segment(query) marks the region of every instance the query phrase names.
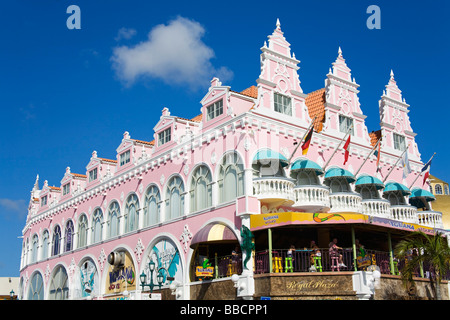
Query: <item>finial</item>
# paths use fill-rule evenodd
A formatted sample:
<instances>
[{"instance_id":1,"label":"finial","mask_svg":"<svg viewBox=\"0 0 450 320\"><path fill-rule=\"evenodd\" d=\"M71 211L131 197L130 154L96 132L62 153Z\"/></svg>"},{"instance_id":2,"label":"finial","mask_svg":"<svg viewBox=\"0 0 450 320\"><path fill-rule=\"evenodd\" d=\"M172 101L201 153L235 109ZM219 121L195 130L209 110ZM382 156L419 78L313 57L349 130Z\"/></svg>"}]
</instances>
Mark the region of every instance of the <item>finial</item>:
<instances>
[{"instance_id":1,"label":"finial","mask_svg":"<svg viewBox=\"0 0 450 320\"><path fill-rule=\"evenodd\" d=\"M338 53L339 57L342 57L342 51L340 46L339 45Z\"/></svg>"},{"instance_id":2,"label":"finial","mask_svg":"<svg viewBox=\"0 0 450 320\"><path fill-rule=\"evenodd\" d=\"M394 78L394 74L392 69L391 68L390 77L393 78Z\"/></svg>"},{"instance_id":3,"label":"finial","mask_svg":"<svg viewBox=\"0 0 450 320\"><path fill-rule=\"evenodd\" d=\"M276 25L277 29L280 29L280 22L278 18L277 19Z\"/></svg>"}]
</instances>

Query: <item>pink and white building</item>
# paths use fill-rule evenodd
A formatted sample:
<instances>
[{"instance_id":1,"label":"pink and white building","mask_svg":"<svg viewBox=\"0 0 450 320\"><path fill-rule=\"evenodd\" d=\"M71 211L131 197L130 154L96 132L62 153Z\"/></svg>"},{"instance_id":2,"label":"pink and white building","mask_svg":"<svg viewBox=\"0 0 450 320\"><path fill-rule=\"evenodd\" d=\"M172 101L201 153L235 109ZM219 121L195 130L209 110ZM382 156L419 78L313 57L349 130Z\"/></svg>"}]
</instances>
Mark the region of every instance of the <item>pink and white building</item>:
<instances>
[{"instance_id":1,"label":"pink and white building","mask_svg":"<svg viewBox=\"0 0 450 320\"><path fill-rule=\"evenodd\" d=\"M32 190L26 223L23 229L23 245L20 273L21 299L148 299L149 286L141 287L141 275L145 275L145 284L154 283L153 292L167 292L172 299L198 299L198 287L205 281L232 284L231 274L238 285L234 290L235 297L250 298L258 297L258 277L274 271L274 253L266 251L292 243L298 248L308 247L313 238L324 249L334 236L344 245L351 246L350 231L365 243L367 248L390 250L385 241L374 242L384 233L393 237L388 240L394 243L403 233L413 229L431 230L444 228L441 213L433 211L422 188L421 170L427 160L421 156L408 115L409 109L391 71L379 102L380 129L369 133L358 97L359 87L340 49L325 79L323 88L310 93L302 92L299 63L277 22L276 28L261 48L261 71L255 85L238 93L214 78L201 102L201 113L190 119L179 118L164 107L150 139L136 140L128 131L118 142L116 159L105 159L93 151L84 173L72 173L68 166L57 188L38 178ZM207 257L214 271L207 281L196 274L196 268L201 265ZM314 118L314 131L308 153L303 155L300 145ZM302 217L313 214L320 219L337 213L346 219L330 219L319 225ZM399 159L406 149L412 171L404 178ZM349 161L344 165L343 143L349 131L351 138ZM379 172L376 156L370 154L381 137ZM254 246L250 254L245 233L248 228L252 233ZM229 255L242 244L237 260ZM423 206L412 205L413 199L426 200ZM258 217L271 221L267 226L259 224ZM150 272L149 262L154 262L155 270ZM297 271L306 271L304 266L296 265ZM372 236L363 241L366 230ZM346 270L354 270L349 262Z\"/></svg>"}]
</instances>

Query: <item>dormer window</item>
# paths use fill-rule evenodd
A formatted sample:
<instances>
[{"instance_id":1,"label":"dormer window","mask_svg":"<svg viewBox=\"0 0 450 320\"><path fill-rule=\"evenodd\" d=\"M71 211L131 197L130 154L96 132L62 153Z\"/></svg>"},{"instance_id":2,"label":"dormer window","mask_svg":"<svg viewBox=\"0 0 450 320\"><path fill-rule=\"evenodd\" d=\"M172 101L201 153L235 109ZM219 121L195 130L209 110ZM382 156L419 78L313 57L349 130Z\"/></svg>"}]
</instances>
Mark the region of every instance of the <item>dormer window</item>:
<instances>
[{"instance_id":1,"label":"dormer window","mask_svg":"<svg viewBox=\"0 0 450 320\"><path fill-rule=\"evenodd\" d=\"M207 121L211 120L223 114L223 100L220 100L207 107Z\"/></svg>"},{"instance_id":2,"label":"dormer window","mask_svg":"<svg viewBox=\"0 0 450 320\"><path fill-rule=\"evenodd\" d=\"M395 133L393 133L394 149L398 150L403 151L406 149L405 137L397 134Z\"/></svg>"},{"instance_id":3,"label":"dormer window","mask_svg":"<svg viewBox=\"0 0 450 320\"><path fill-rule=\"evenodd\" d=\"M47 203L47 195L46 195L42 197L41 200L41 206L45 206Z\"/></svg>"},{"instance_id":4,"label":"dormer window","mask_svg":"<svg viewBox=\"0 0 450 320\"><path fill-rule=\"evenodd\" d=\"M353 135L354 135L354 126L352 126L353 124L353 119L342 115L339 115L339 128L340 132L344 133L348 133L348 132L351 127L350 134Z\"/></svg>"},{"instance_id":5,"label":"dormer window","mask_svg":"<svg viewBox=\"0 0 450 320\"><path fill-rule=\"evenodd\" d=\"M63 196L69 194L70 192L70 183L66 183L68 184L63 185Z\"/></svg>"},{"instance_id":6,"label":"dormer window","mask_svg":"<svg viewBox=\"0 0 450 320\"><path fill-rule=\"evenodd\" d=\"M94 170L89 171L89 182L91 182L97 179L97 168L92 169Z\"/></svg>"},{"instance_id":7,"label":"dormer window","mask_svg":"<svg viewBox=\"0 0 450 320\"><path fill-rule=\"evenodd\" d=\"M130 162L130 150L129 150L125 152L120 155L120 166L122 166Z\"/></svg>"},{"instance_id":8,"label":"dormer window","mask_svg":"<svg viewBox=\"0 0 450 320\"><path fill-rule=\"evenodd\" d=\"M274 110L277 112L292 116L291 98L277 93L274 93Z\"/></svg>"},{"instance_id":9,"label":"dormer window","mask_svg":"<svg viewBox=\"0 0 450 320\"><path fill-rule=\"evenodd\" d=\"M158 134L158 145L160 146L170 141L171 139L171 128L169 128L163 131Z\"/></svg>"}]
</instances>

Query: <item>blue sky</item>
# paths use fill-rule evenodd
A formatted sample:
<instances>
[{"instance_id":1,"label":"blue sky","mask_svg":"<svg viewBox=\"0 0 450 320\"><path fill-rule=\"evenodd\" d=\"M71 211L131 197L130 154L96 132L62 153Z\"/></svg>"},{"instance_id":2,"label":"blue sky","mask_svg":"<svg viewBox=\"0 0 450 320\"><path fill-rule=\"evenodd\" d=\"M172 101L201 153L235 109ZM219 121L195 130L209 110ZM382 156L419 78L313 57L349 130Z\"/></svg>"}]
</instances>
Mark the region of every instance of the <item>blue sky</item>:
<instances>
[{"instance_id":1,"label":"blue sky","mask_svg":"<svg viewBox=\"0 0 450 320\"><path fill-rule=\"evenodd\" d=\"M388 80L391 69L407 103L411 105L409 114L424 163L436 151L430 173L450 182L446 163L450 152L447 140L448 126L449 58L450 49L448 15L450 5L448 1L376 1L356 0L334 1L229 1L212 3L208 1L137 1L32 0L28 1L7 1L0 11L0 105L2 112L0 123L0 239L3 253L0 257L0 276L18 276L21 247L21 233L25 223L27 206L36 175L40 175L40 188L47 179L50 185L59 186L67 165L76 173L83 173L94 149L102 157L114 159L124 131L129 131L132 138L151 141L153 128L164 107L168 107L173 115L189 118L199 114L200 103L212 77L217 75L236 92L255 84L260 70L259 61L260 49L274 29L278 17L285 36L300 63L300 82L305 93L322 88L329 68L336 58L339 45L360 89L359 98L369 131L379 129L378 101ZM378 5L381 10L381 30L369 30L365 23L370 15L365 12L369 5ZM70 15L66 11L70 5L78 5L81 10L81 30L68 30L66 22Z\"/></svg>"}]
</instances>

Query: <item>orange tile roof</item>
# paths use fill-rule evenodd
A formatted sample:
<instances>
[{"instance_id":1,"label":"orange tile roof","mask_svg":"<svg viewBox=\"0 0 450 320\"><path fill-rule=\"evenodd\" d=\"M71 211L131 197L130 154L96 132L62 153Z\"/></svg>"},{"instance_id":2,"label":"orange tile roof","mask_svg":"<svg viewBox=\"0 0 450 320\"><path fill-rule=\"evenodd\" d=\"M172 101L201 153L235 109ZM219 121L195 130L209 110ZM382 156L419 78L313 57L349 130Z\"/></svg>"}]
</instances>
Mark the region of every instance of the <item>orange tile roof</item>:
<instances>
[{"instance_id":1,"label":"orange tile roof","mask_svg":"<svg viewBox=\"0 0 450 320\"><path fill-rule=\"evenodd\" d=\"M116 164L117 162L117 160L113 160L104 158L97 158L100 159L102 161L108 162Z\"/></svg>"},{"instance_id":2,"label":"orange tile roof","mask_svg":"<svg viewBox=\"0 0 450 320\"><path fill-rule=\"evenodd\" d=\"M308 94L305 100L305 103L308 109L308 112L311 119L316 118L314 124L314 131L318 132L322 131L323 127L323 123L325 122L325 105L326 101L325 94L325 88L320 89Z\"/></svg>"},{"instance_id":3,"label":"orange tile roof","mask_svg":"<svg viewBox=\"0 0 450 320\"><path fill-rule=\"evenodd\" d=\"M141 140L133 139L132 140L142 144L144 144L153 146L155 142L154 140L153 140L149 142Z\"/></svg>"},{"instance_id":4,"label":"orange tile roof","mask_svg":"<svg viewBox=\"0 0 450 320\"><path fill-rule=\"evenodd\" d=\"M258 88L254 85L240 92L240 94L244 95L257 99L258 97Z\"/></svg>"},{"instance_id":5,"label":"orange tile roof","mask_svg":"<svg viewBox=\"0 0 450 320\"><path fill-rule=\"evenodd\" d=\"M87 176L83 174L71 173L71 175L75 176L73 177L86 178Z\"/></svg>"},{"instance_id":6,"label":"orange tile roof","mask_svg":"<svg viewBox=\"0 0 450 320\"><path fill-rule=\"evenodd\" d=\"M372 146L375 146L378 140L381 139L381 130L376 130L378 131L373 131L369 133L370 141Z\"/></svg>"},{"instance_id":7,"label":"orange tile roof","mask_svg":"<svg viewBox=\"0 0 450 320\"><path fill-rule=\"evenodd\" d=\"M48 185L49 189L57 191L60 191L61 189L61 188L53 186L49 186Z\"/></svg>"},{"instance_id":8,"label":"orange tile roof","mask_svg":"<svg viewBox=\"0 0 450 320\"><path fill-rule=\"evenodd\" d=\"M196 122L201 122L202 120L202 116L204 115L200 114L195 117L191 119L191 121Z\"/></svg>"}]
</instances>

